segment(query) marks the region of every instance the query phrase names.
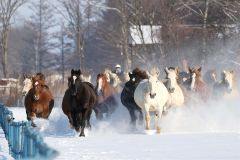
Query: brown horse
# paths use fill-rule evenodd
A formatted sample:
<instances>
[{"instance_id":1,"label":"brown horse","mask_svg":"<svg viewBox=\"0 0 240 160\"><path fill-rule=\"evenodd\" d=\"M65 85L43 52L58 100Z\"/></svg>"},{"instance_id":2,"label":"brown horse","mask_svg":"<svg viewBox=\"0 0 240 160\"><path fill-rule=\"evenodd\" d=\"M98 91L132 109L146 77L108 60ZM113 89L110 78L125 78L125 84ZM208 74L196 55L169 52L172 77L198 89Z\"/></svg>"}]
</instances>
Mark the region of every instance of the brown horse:
<instances>
[{"instance_id":1,"label":"brown horse","mask_svg":"<svg viewBox=\"0 0 240 160\"><path fill-rule=\"evenodd\" d=\"M80 75L81 75L81 71L79 70L76 71L74 70L71 71L71 76L68 80L68 87L69 87L66 91L63 98L62 105L62 109L64 113L65 114L66 114L69 120L70 124L75 130L79 132L81 128L81 131L80 136L85 136L84 131L86 120L87 122L87 127L91 128L90 123L90 119L92 111L96 103L96 96L93 85L91 83L87 82L82 82Z\"/></svg>"},{"instance_id":2,"label":"brown horse","mask_svg":"<svg viewBox=\"0 0 240 160\"><path fill-rule=\"evenodd\" d=\"M25 98L25 107L28 121L32 121L32 126L36 126L34 122L33 121L36 117L48 119L54 105L54 101L53 96L51 92L48 87L48 86L45 85L43 80L41 79L43 78L38 75L36 75L32 77L32 87L27 94Z\"/></svg>"},{"instance_id":3,"label":"brown horse","mask_svg":"<svg viewBox=\"0 0 240 160\"><path fill-rule=\"evenodd\" d=\"M192 70L189 66L189 73L190 75L188 80L184 82L186 87L187 87L188 90L193 91L190 93L196 93L193 95L197 95L201 100L205 102L207 99L208 101L209 95L209 91L207 83L203 80L201 72L201 67L197 68L193 68ZM193 98L191 95L191 99Z\"/></svg>"},{"instance_id":4,"label":"brown horse","mask_svg":"<svg viewBox=\"0 0 240 160\"><path fill-rule=\"evenodd\" d=\"M97 94L97 104L94 110L96 114L97 119L101 119L103 118L103 114L106 113L106 116L109 117L115 110L118 104L116 99L117 91L108 83L106 74L102 73L101 73L97 75L97 79L96 81L97 85L95 90Z\"/></svg>"}]
</instances>

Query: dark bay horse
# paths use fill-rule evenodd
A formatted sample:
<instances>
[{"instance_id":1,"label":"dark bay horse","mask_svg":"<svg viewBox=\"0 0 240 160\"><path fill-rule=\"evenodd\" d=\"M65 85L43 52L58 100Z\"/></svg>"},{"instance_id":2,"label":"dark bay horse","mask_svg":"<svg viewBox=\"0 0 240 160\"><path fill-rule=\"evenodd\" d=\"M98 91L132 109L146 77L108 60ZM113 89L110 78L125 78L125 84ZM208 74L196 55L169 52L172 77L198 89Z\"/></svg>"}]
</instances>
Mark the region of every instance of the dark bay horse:
<instances>
[{"instance_id":1,"label":"dark bay horse","mask_svg":"<svg viewBox=\"0 0 240 160\"><path fill-rule=\"evenodd\" d=\"M74 127L76 131L80 132L80 136L85 136L84 130L86 122L87 120L87 127L91 127L90 123L90 119L92 111L96 103L96 96L93 85L91 83L87 82L82 82L81 77L80 79L81 71L79 70L76 71L74 70L71 71L71 76L68 80L68 85L69 87L65 92L62 103L62 109L64 113L65 114L66 114L72 127Z\"/></svg>"},{"instance_id":2,"label":"dark bay horse","mask_svg":"<svg viewBox=\"0 0 240 160\"><path fill-rule=\"evenodd\" d=\"M37 75L36 75L32 77L32 87L28 92L25 98L25 101L24 101L27 117L27 119L32 121L32 126L36 126L34 122L33 123L34 118L38 117L39 118L43 118L48 119L54 105L54 99L52 94L48 87L48 86L45 85L43 80Z\"/></svg>"},{"instance_id":3,"label":"dark bay horse","mask_svg":"<svg viewBox=\"0 0 240 160\"><path fill-rule=\"evenodd\" d=\"M96 114L97 119L101 119L100 120L103 118L103 114L105 113L107 118L109 118L111 115L116 109L118 104L116 99L117 93L116 89L112 86L110 84L107 80L107 75L103 73L101 73L97 75L97 79L96 82L97 84L95 90L97 94L97 104L94 110Z\"/></svg>"},{"instance_id":4,"label":"dark bay horse","mask_svg":"<svg viewBox=\"0 0 240 160\"><path fill-rule=\"evenodd\" d=\"M143 119L143 115L141 109L135 102L134 97L134 93L136 88L141 80L149 78L146 72L139 69L140 68L136 68L131 72L129 72L129 78L130 78L128 82L126 82L121 94L121 101L124 106L128 109L130 116L131 120L131 124L132 124L134 128L136 125L137 115L137 111L139 114L139 118L141 122Z\"/></svg>"}]
</instances>

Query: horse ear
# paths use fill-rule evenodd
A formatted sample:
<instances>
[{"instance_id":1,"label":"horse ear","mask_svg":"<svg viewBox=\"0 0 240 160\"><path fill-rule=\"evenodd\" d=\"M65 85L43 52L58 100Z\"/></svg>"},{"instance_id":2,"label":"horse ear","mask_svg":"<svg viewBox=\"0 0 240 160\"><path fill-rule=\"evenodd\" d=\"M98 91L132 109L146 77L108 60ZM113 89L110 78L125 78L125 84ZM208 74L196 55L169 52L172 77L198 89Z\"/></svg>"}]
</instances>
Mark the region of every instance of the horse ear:
<instances>
[{"instance_id":1,"label":"horse ear","mask_svg":"<svg viewBox=\"0 0 240 160\"><path fill-rule=\"evenodd\" d=\"M176 66L175 71L178 75L179 71L179 68L177 67Z\"/></svg>"},{"instance_id":2,"label":"horse ear","mask_svg":"<svg viewBox=\"0 0 240 160\"><path fill-rule=\"evenodd\" d=\"M188 70L191 74L192 70L188 65Z\"/></svg>"},{"instance_id":3,"label":"horse ear","mask_svg":"<svg viewBox=\"0 0 240 160\"><path fill-rule=\"evenodd\" d=\"M200 73L202 68L202 67L200 67L197 69Z\"/></svg>"},{"instance_id":4,"label":"horse ear","mask_svg":"<svg viewBox=\"0 0 240 160\"><path fill-rule=\"evenodd\" d=\"M74 74L74 70L72 68L71 73L71 75Z\"/></svg>"},{"instance_id":5,"label":"horse ear","mask_svg":"<svg viewBox=\"0 0 240 160\"><path fill-rule=\"evenodd\" d=\"M133 75L133 74L134 73L130 72L128 73L129 77Z\"/></svg>"},{"instance_id":6,"label":"horse ear","mask_svg":"<svg viewBox=\"0 0 240 160\"><path fill-rule=\"evenodd\" d=\"M166 74L170 73L169 72L169 70L167 66L164 70L165 70Z\"/></svg>"},{"instance_id":7,"label":"horse ear","mask_svg":"<svg viewBox=\"0 0 240 160\"><path fill-rule=\"evenodd\" d=\"M79 68L78 73L79 75L82 74L80 69Z\"/></svg>"},{"instance_id":8,"label":"horse ear","mask_svg":"<svg viewBox=\"0 0 240 160\"><path fill-rule=\"evenodd\" d=\"M222 73L224 73L225 75L226 71L224 69Z\"/></svg>"}]
</instances>

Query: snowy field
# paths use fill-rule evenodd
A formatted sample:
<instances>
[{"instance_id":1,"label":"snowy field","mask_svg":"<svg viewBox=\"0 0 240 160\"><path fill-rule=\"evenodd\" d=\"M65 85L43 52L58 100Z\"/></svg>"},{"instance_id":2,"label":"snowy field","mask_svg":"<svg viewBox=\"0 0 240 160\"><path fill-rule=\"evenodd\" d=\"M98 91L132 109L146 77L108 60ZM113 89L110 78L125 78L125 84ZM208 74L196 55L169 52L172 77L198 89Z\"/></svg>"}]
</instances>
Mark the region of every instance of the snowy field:
<instances>
[{"instance_id":1,"label":"snowy field","mask_svg":"<svg viewBox=\"0 0 240 160\"><path fill-rule=\"evenodd\" d=\"M86 138L78 137L79 134L69 128L68 120L61 110L60 102L57 104L51 114L49 121L39 119L35 120L45 141L49 146L58 150L60 154L56 159L87 160L174 160L240 160L240 154L239 150L240 146L240 105L236 102L213 102L203 105L195 105L191 107L184 107L170 110L167 115L162 118L161 127L161 134L155 134L155 131L145 132L144 127L140 125L136 131L131 131L129 125L130 118L128 112L123 106L119 105L118 109L109 121L97 122L93 113L91 121L92 123L92 131L86 131ZM26 120L25 108L9 108L12 110L16 120Z\"/></svg>"}]
</instances>

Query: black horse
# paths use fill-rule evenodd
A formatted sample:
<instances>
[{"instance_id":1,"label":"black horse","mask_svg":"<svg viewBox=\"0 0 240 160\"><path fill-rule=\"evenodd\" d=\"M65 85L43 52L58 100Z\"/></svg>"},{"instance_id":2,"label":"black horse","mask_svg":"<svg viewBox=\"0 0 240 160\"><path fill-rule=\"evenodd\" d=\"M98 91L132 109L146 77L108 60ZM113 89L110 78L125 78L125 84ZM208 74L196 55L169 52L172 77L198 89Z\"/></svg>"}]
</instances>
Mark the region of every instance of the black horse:
<instances>
[{"instance_id":1,"label":"black horse","mask_svg":"<svg viewBox=\"0 0 240 160\"><path fill-rule=\"evenodd\" d=\"M80 136L85 136L84 131L86 120L87 122L87 127L91 128L90 121L91 114L94 107L95 107L96 101L96 95L92 84L88 82L82 82L81 77L80 79L81 71L79 70L76 71L74 70L71 71L71 76L68 80L68 84L69 88L67 89L63 98L62 107L64 113L68 116L70 124L74 127L76 131L80 131Z\"/></svg>"},{"instance_id":2,"label":"black horse","mask_svg":"<svg viewBox=\"0 0 240 160\"><path fill-rule=\"evenodd\" d=\"M136 125L137 115L137 111L139 114L139 119L142 123L143 117L143 115L141 109L135 102L134 97L134 93L136 88L140 82L140 81L144 79L148 79L149 78L145 71L140 70L139 68L135 68L132 72L129 72L129 76L130 80L129 81L125 83L125 85L121 94L121 101L123 105L127 108L130 114L131 119L131 123L133 126L134 128Z\"/></svg>"}]
</instances>

